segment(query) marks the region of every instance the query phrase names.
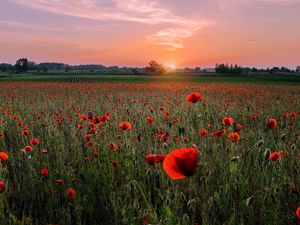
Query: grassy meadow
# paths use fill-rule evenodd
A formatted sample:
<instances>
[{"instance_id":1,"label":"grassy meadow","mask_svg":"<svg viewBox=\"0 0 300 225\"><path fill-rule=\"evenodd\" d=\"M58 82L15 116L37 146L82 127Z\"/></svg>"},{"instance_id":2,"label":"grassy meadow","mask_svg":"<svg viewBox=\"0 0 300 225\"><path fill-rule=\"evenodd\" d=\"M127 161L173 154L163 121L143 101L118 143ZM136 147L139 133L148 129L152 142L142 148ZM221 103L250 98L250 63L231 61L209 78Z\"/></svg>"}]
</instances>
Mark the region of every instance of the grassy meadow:
<instances>
[{"instance_id":1,"label":"grassy meadow","mask_svg":"<svg viewBox=\"0 0 300 225\"><path fill-rule=\"evenodd\" d=\"M182 78L135 76L86 75L88 83L71 83L62 75L47 75L43 77L34 75L18 75L9 78L2 75L0 85L0 224L32 224L36 225L57 224L63 225L74 224L99 225L103 224L128 225L158 224L165 225L209 225L228 224L259 225L300 224L300 211L296 209L300 206L300 96L299 77L286 79L281 76L269 78L216 77L210 76ZM176 155L173 150L184 148L196 153Z\"/></svg>"},{"instance_id":2,"label":"grassy meadow","mask_svg":"<svg viewBox=\"0 0 300 225\"><path fill-rule=\"evenodd\" d=\"M169 74L154 76L156 75L114 75L106 74L106 75L94 73L81 73L83 72L74 73L70 72L66 73L62 72L34 73L28 73L22 74L0 73L0 82L9 81L26 81L30 82L34 81L55 82L74 82L74 83L83 81L90 82L124 82L133 83L156 82L190 82L205 83L209 82L244 83L272 84L300 85L300 74L276 74L258 73L246 75L222 75L211 73L204 73L199 75L181 74Z\"/></svg>"}]
</instances>

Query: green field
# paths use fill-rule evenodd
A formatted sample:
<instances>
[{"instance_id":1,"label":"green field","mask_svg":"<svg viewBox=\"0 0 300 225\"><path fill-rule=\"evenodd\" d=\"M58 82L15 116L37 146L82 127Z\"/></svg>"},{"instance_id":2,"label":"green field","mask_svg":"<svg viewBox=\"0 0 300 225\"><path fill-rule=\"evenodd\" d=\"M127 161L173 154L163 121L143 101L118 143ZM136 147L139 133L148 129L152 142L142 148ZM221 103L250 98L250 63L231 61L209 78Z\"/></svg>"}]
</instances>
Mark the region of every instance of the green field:
<instances>
[{"instance_id":1,"label":"green field","mask_svg":"<svg viewBox=\"0 0 300 225\"><path fill-rule=\"evenodd\" d=\"M284 85L269 85L242 83L190 83L186 82L112 83L107 82L91 83L37 82L0 82L0 225L161 225L282 225L299 224L300 218L296 212L300 212L300 144L299 140L300 86ZM103 76L111 79L115 76Z\"/></svg>"},{"instance_id":2,"label":"green field","mask_svg":"<svg viewBox=\"0 0 300 225\"><path fill-rule=\"evenodd\" d=\"M85 80L89 82L202 82L232 82L237 83L244 82L268 84L281 84L296 85L300 85L300 74L264 74L238 75L218 75L214 74L196 75L162 75L158 76L152 75L108 75L86 74L28 74L0 74L0 81L38 81L61 82L65 81L68 82L74 82L78 81Z\"/></svg>"}]
</instances>

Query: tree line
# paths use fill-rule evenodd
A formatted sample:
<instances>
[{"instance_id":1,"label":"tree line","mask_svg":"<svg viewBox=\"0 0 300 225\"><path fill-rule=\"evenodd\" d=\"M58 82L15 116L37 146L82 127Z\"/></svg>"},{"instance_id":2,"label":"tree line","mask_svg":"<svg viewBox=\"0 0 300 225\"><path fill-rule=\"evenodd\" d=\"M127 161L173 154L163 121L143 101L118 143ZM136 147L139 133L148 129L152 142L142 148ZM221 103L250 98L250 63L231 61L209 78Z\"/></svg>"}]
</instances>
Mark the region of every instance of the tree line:
<instances>
[{"instance_id":1,"label":"tree line","mask_svg":"<svg viewBox=\"0 0 300 225\"><path fill-rule=\"evenodd\" d=\"M61 63L49 63L49 62L37 64L35 62L31 61L26 58L19 58L14 65L5 63L0 64L0 71L5 72L25 73L28 71L33 71L46 73L48 71L62 71L67 72L72 71L87 72L96 72L94 71L110 74L162 74L172 72L194 73L209 72L205 70L207 69L202 69L199 67L194 68L174 69L166 68L160 63L154 60L150 61L148 66L142 68L138 67L125 67L111 66L107 67L102 65L96 65L92 64L84 65L76 65L72 66L67 64ZM300 66L297 66L295 70L292 70L285 67L275 67L263 69L254 67L243 67L239 65L235 64L235 65L226 63L228 64L216 64L215 68L211 68L210 72L215 72L219 74L228 74L239 75L253 73L293 73L295 72L300 73Z\"/></svg>"},{"instance_id":2,"label":"tree line","mask_svg":"<svg viewBox=\"0 0 300 225\"><path fill-rule=\"evenodd\" d=\"M230 64L216 64L215 71L220 74L237 74L239 75L253 73L271 73L269 74L278 73L291 73L295 72L299 73L300 71L300 66L297 66L295 70L292 70L286 67L275 67L263 69L259 69L255 67L249 68L251 67L243 67L239 65L235 64L236 65Z\"/></svg>"}]
</instances>

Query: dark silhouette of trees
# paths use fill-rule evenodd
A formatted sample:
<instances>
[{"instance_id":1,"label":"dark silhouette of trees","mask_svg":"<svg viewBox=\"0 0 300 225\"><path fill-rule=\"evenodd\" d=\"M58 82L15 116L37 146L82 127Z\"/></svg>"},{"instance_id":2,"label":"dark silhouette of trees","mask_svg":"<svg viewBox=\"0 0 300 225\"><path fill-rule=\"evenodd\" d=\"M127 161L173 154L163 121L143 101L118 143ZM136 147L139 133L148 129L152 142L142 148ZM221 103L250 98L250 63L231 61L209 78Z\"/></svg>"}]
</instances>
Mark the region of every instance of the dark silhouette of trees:
<instances>
[{"instance_id":1,"label":"dark silhouette of trees","mask_svg":"<svg viewBox=\"0 0 300 225\"><path fill-rule=\"evenodd\" d=\"M253 73L258 72L258 69L254 67L251 69L251 72L255 72Z\"/></svg>"},{"instance_id":2,"label":"dark silhouette of trees","mask_svg":"<svg viewBox=\"0 0 300 225\"><path fill-rule=\"evenodd\" d=\"M13 71L14 70L14 66L10 64L2 63L0 65L0 71L4 72Z\"/></svg>"},{"instance_id":3,"label":"dark silhouette of trees","mask_svg":"<svg viewBox=\"0 0 300 225\"><path fill-rule=\"evenodd\" d=\"M35 62L31 61L28 61L28 70L37 70L38 67Z\"/></svg>"},{"instance_id":4,"label":"dark silhouette of trees","mask_svg":"<svg viewBox=\"0 0 300 225\"><path fill-rule=\"evenodd\" d=\"M166 71L162 64L160 64L157 62L153 60L149 62L149 66L147 68L146 66L146 71L151 73L162 74L166 72Z\"/></svg>"},{"instance_id":5,"label":"dark silhouette of trees","mask_svg":"<svg viewBox=\"0 0 300 225\"><path fill-rule=\"evenodd\" d=\"M300 71L300 66L297 66L296 68L296 72L299 73Z\"/></svg>"},{"instance_id":6,"label":"dark silhouette of trees","mask_svg":"<svg viewBox=\"0 0 300 225\"><path fill-rule=\"evenodd\" d=\"M138 74L138 70L135 68L133 68L132 71L133 74L136 75Z\"/></svg>"},{"instance_id":7,"label":"dark silhouette of trees","mask_svg":"<svg viewBox=\"0 0 300 225\"><path fill-rule=\"evenodd\" d=\"M16 72L18 73L22 73L27 72L27 71L29 67L29 62L27 58L22 58L18 60L17 59L15 66Z\"/></svg>"},{"instance_id":8,"label":"dark silhouette of trees","mask_svg":"<svg viewBox=\"0 0 300 225\"><path fill-rule=\"evenodd\" d=\"M244 69L240 66L237 65L237 64L233 66L231 63L230 67L228 64L216 64L216 68L215 69L217 73L224 74L235 74L237 75L242 74L244 73Z\"/></svg>"}]
</instances>

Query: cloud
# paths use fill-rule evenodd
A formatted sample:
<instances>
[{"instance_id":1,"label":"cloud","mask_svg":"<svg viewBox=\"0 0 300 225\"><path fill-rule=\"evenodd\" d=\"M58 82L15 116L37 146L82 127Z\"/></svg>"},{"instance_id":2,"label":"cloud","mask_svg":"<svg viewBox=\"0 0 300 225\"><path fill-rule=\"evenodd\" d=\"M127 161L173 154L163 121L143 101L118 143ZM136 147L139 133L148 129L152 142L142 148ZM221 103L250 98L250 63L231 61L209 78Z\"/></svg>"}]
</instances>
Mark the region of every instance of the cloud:
<instances>
[{"instance_id":1,"label":"cloud","mask_svg":"<svg viewBox=\"0 0 300 225\"><path fill-rule=\"evenodd\" d=\"M203 24L209 25L210 21L203 20L199 20L199 18L189 18L176 15L167 8L160 6L158 0L114 0L110 1L104 0L47 0L49 1L41 0L5 0L11 3L21 5L33 9L59 14L101 21L124 21L143 24L153 27L157 25L161 27L159 31L150 38L153 41L158 44L167 45L173 48L183 48L183 39L190 37L196 32L202 28L203 28Z\"/></svg>"},{"instance_id":2,"label":"cloud","mask_svg":"<svg viewBox=\"0 0 300 225\"><path fill-rule=\"evenodd\" d=\"M37 31L42 31L40 30L49 31L57 31L61 29L54 27L40 27L33 25L19 22L11 20L0 20L0 26L3 26L12 28L21 29Z\"/></svg>"},{"instance_id":3,"label":"cloud","mask_svg":"<svg viewBox=\"0 0 300 225\"><path fill-rule=\"evenodd\" d=\"M191 37L196 31L204 29L213 25L213 22L208 21L204 21L200 23L194 23L186 24L186 26L182 27L175 27L162 30L159 31L152 36L148 38L148 40L154 43L162 45L167 47L167 49L175 49L184 48L184 44L182 40L186 38Z\"/></svg>"},{"instance_id":4,"label":"cloud","mask_svg":"<svg viewBox=\"0 0 300 225\"><path fill-rule=\"evenodd\" d=\"M215 0L215 1L220 9L229 9L241 4L257 4L259 3L277 5L288 5L296 3L300 3L300 0Z\"/></svg>"}]
</instances>

